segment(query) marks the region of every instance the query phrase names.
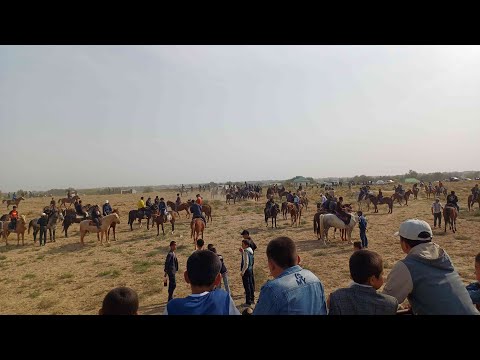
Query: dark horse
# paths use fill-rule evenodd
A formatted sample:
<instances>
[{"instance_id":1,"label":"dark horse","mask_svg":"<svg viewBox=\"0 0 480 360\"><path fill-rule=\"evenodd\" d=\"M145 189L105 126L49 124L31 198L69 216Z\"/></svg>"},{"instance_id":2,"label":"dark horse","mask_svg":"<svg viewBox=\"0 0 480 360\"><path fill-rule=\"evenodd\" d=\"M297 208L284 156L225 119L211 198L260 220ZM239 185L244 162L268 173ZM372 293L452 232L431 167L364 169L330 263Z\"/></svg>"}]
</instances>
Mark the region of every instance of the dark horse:
<instances>
[{"instance_id":1,"label":"dark horse","mask_svg":"<svg viewBox=\"0 0 480 360\"><path fill-rule=\"evenodd\" d=\"M408 202L409 196L413 193L410 189L407 191L402 195L398 193L394 193L391 197L393 201L397 200L400 205L402 205L401 200L405 200L405 205L408 206Z\"/></svg>"},{"instance_id":2,"label":"dark horse","mask_svg":"<svg viewBox=\"0 0 480 360\"><path fill-rule=\"evenodd\" d=\"M468 200L468 209L469 211L474 210L474 205L476 201L479 205L479 210L480 208L480 196L477 196L477 198L475 202L473 200L473 195L469 195Z\"/></svg>"},{"instance_id":3,"label":"dark horse","mask_svg":"<svg viewBox=\"0 0 480 360\"><path fill-rule=\"evenodd\" d=\"M316 214L314 216L313 222L314 228L314 232L318 237L320 240L320 215L322 214L326 214L329 212L321 208L321 210L318 210Z\"/></svg>"},{"instance_id":4,"label":"dark horse","mask_svg":"<svg viewBox=\"0 0 480 360\"><path fill-rule=\"evenodd\" d=\"M369 195L368 197L373 204L375 209L374 213L378 213L378 209L377 205L380 204L387 204L389 208L388 214L389 212L389 214L393 213L393 202L392 198L388 197L384 197L379 201L377 197L373 195Z\"/></svg>"},{"instance_id":5,"label":"dark horse","mask_svg":"<svg viewBox=\"0 0 480 360\"><path fill-rule=\"evenodd\" d=\"M149 222L156 210L153 208L157 205L152 205L151 207L145 210L133 210L129 211L129 217L128 224L130 225L131 231L134 230L132 226L136 218L137 220L138 218L138 222L141 227L141 220L143 219L147 219L147 231L149 228ZM153 224L153 219L152 221L152 226Z\"/></svg>"},{"instance_id":6,"label":"dark horse","mask_svg":"<svg viewBox=\"0 0 480 360\"><path fill-rule=\"evenodd\" d=\"M264 210L264 212L266 225L268 228L268 218L272 217L272 229L274 225L274 220L275 222L275 228L277 227L276 224L276 222L277 214L280 213L280 209L278 204L274 204L269 210L266 206Z\"/></svg>"},{"instance_id":7,"label":"dark horse","mask_svg":"<svg viewBox=\"0 0 480 360\"><path fill-rule=\"evenodd\" d=\"M205 215L206 220L208 221L212 221L212 217L211 214L212 210L210 205L208 204L203 204L202 207L202 211Z\"/></svg>"},{"instance_id":8,"label":"dark horse","mask_svg":"<svg viewBox=\"0 0 480 360\"><path fill-rule=\"evenodd\" d=\"M159 236L159 229L161 224L161 226L163 235L165 235L164 228L163 224L167 222L165 221L170 221L170 222L172 226L172 235L173 235L175 228L174 226L175 222L177 216L180 216L174 211L172 211L165 216L163 215L156 215L158 214L153 215L152 223L152 227L154 222L157 224L157 236Z\"/></svg>"},{"instance_id":9,"label":"dark horse","mask_svg":"<svg viewBox=\"0 0 480 360\"><path fill-rule=\"evenodd\" d=\"M226 203L230 204L230 200L233 199L235 205L236 198L236 194L232 194L228 193L226 195Z\"/></svg>"},{"instance_id":10,"label":"dark horse","mask_svg":"<svg viewBox=\"0 0 480 360\"><path fill-rule=\"evenodd\" d=\"M449 225L449 227L455 234L456 230L456 220L458 213L456 208L452 206L448 205L446 205L443 210L444 221L445 225L445 233L447 229L447 222Z\"/></svg>"}]
</instances>

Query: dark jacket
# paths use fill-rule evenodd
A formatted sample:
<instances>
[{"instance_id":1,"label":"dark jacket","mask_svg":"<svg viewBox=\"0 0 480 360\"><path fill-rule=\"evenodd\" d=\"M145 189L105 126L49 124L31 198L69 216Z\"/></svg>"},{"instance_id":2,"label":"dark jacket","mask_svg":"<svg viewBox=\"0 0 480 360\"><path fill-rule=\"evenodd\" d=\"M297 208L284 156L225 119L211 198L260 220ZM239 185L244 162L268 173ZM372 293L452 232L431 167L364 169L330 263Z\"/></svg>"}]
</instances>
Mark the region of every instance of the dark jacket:
<instances>
[{"instance_id":1,"label":"dark jacket","mask_svg":"<svg viewBox=\"0 0 480 360\"><path fill-rule=\"evenodd\" d=\"M175 274L178 270L179 269L178 265L178 261L176 256L174 252L170 251L167 255L165 263L164 272L166 272L168 274Z\"/></svg>"},{"instance_id":2,"label":"dark jacket","mask_svg":"<svg viewBox=\"0 0 480 360\"><path fill-rule=\"evenodd\" d=\"M105 216L110 214L111 212L112 214L112 209L109 203L105 203L103 206L103 215Z\"/></svg>"},{"instance_id":3,"label":"dark jacket","mask_svg":"<svg viewBox=\"0 0 480 360\"><path fill-rule=\"evenodd\" d=\"M257 246L251 238L252 237L247 237L249 238L245 239L249 241L249 245L252 249L254 252L257 248Z\"/></svg>"},{"instance_id":4,"label":"dark jacket","mask_svg":"<svg viewBox=\"0 0 480 360\"><path fill-rule=\"evenodd\" d=\"M379 293L372 287L364 287L354 283L351 287L339 289L333 292L330 297L329 315L395 315L398 307L398 302L396 298L385 294Z\"/></svg>"},{"instance_id":5,"label":"dark jacket","mask_svg":"<svg viewBox=\"0 0 480 360\"><path fill-rule=\"evenodd\" d=\"M37 220L37 224L41 226L42 227L43 227L47 226L48 220L46 217L42 217Z\"/></svg>"},{"instance_id":6,"label":"dark jacket","mask_svg":"<svg viewBox=\"0 0 480 360\"><path fill-rule=\"evenodd\" d=\"M199 204L193 203L190 207L190 211L193 215L193 217L202 217L202 212Z\"/></svg>"}]
</instances>

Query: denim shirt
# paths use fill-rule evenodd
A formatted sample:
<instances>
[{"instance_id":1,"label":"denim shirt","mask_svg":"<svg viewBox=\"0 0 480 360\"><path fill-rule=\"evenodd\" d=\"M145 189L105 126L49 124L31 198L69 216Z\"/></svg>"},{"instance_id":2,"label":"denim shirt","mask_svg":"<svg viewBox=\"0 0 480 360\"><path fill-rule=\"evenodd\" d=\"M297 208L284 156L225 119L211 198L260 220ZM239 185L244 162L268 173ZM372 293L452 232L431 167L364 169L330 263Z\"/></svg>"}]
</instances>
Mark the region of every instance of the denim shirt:
<instances>
[{"instance_id":1,"label":"denim shirt","mask_svg":"<svg viewBox=\"0 0 480 360\"><path fill-rule=\"evenodd\" d=\"M255 315L326 315L327 311L323 285L317 277L311 272L296 265L285 270L276 278L268 282L262 286L258 301L253 313Z\"/></svg>"}]
</instances>

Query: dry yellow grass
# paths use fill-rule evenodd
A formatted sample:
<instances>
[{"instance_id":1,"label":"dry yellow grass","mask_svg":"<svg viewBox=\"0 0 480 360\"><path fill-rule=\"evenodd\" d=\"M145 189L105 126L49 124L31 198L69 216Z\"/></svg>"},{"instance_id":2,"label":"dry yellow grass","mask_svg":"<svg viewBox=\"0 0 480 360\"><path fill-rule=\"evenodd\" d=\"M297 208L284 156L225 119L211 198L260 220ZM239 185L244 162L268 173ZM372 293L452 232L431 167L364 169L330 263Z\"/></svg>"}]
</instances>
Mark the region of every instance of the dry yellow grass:
<instances>
[{"instance_id":1,"label":"dry yellow grass","mask_svg":"<svg viewBox=\"0 0 480 360\"><path fill-rule=\"evenodd\" d=\"M49 243L43 248L33 244L33 234L26 235L25 246L16 246L16 234L10 234L8 248L3 241L0 247L0 314L96 314L106 293L115 286L128 286L136 290L140 298L140 314L153 314L162 312L167 298L167 288L163 288L163 266L170 240L177 240L180 272L177 276L176 298L186 296L191 291L183 279L186 261L193 250L189 222L182 213L174 235L170 235L170 226L166 226L166 235L156 236L156 230L147 230L145 225L140 229L136 223L132 232L128 226L128 211L135 208L141 194L107 196L82 196L83 203L102 203L108 198L113 207L120 209L121 224L117 226L117 240L108 246L99 244L94 234L87 235L85 247L79 244L78 224L71 225L68 239L57 229L57 243ZM290 219L277 221L277 229L266 228L263 216L265 196L258 203L248 200L229 205L225 203L225 198L218 196L216 200L210 199L209 193L203 193L204 197L212 207L213 222L208 223L204 237L206 244L213 243L224 258L228 270L233 299L238 306L245 301L244 292L239 271L240 259L241 229L248 229L258 248L255 259L256 298L262 284L269 278L265 250L268 241L277 236L284 235L292 238L296 241L303 266L314 272L324 284L327 294L349 283L348 259L352 252L352 245L337 238L325 248L313 233L313 218L320 189L307 188L310 206L303 216L301 226L290 228ZM474 280L474 257L480 250L480 210L467 213L466 199L473 182L447 183L449 190L455 190L460 199L461 212L457 225L457 234L434 229L434 240L447 250L460 274L466 283ZM416 217L426 220L433 225L433 217L430 209L433 199L427 200L423 192L416 202L411 196L408 208L394 204L393 215L387 215L387 205L380 205L378 215L367 211L369 248L383 255L386 276L394 263L404 257L398 242L392 235L404 219ZM50 198L34 198L20 203L19 212L26 215L28 221L38 216L44 206L48 205ZM168 200L175 200L176 190L165 190L160 192L142 195L153 197L158 194ZM345 198L345 202L356 202L346 187L336 191ZM353 234L353 240L359 240L358 227ZM390 187L384 186L384 195L391 194ZM351 189L358 192L358 186Z\"/></svg>"}]
</instances>

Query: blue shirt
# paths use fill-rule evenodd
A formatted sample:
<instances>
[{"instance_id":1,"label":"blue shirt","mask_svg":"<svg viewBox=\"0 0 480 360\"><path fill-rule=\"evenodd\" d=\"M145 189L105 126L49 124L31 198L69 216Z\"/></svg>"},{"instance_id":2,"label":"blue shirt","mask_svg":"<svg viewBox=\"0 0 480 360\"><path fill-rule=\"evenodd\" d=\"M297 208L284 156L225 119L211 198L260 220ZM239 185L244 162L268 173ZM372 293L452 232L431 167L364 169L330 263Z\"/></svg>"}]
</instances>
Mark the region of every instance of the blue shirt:
<instances>
[{"instance_id":1,"label":"blue shirt","mask_svg":"<svg viewBox=\"0 0 480 360\"><path fill-rule=\"evenodd\" d=\"M253 313L255 315L326 315L327 311L323 285L317 277L310 271L296 265L285 270L275 279L267 282L261 289L258 301Z\"/></svg>"},{"instance_id":2,"label":"blue shirt","mask_svg":"<svg viewBox=\"0 0 480 360\"><path fill-rule=\"evenodd\" d=\"M236 307L230 295L224 289L218 289L208 292L206 291L200 294L192 294L185 298L177 298L170 300L165 308L164 315L240 315L240 313Z\"/></svg>"},{"instance_id":3,"label":"blue shirt","mask_svg":"<svg viewBox=\"0 0 480 360\"><path fill-rule=\"evenodd\" d=\"M474 304L480 304L480 284L479 282L475 282L468 285L466 288Z\"/></svg>"},{"instance_id":4,"label":"blue shirt","mask_svg":"<svg viewBox=\"0 0 480 360\"><path fill-rule=\"evenodd\" d=\"M359 217L359 226L360 230L366 230L367 226L367 222L365 217L363 215Z\"/></svg>"},{"instance_id":5,"label":"blue shirt","mask_svg":"<svg viewBox=\"0 0 480 360\"><path fill-rule=\"evenodd\" d=\"M202 217L202 212L200 207L201 206L195 203L193 204L192 204L190 208L190 212L196 217Z\"/></svg>"}]
</instances>

